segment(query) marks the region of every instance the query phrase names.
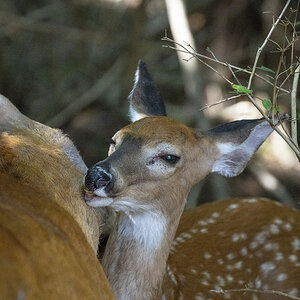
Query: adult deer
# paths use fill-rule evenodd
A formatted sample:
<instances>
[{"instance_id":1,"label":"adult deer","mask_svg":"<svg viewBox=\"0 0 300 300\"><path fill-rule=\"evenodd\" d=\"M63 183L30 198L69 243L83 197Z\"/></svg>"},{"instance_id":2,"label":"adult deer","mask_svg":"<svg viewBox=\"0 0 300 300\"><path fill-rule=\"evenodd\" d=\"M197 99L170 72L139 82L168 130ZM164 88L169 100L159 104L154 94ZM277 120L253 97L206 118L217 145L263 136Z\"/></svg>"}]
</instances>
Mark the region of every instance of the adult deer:
<instances>
[{"instance_id":1,"label":"adult deer","mask_svg":"<svg viewBox=\"0 0 300 300\"><path fill-rule=\"evenodd\" d=\"M6 299L110 299L114 298L105 275L96 257L101 220L98 214L86 205L83 199L82 188L82 180L86 167L72 142L58 130L53 129L33 121L23 115L4 97L0 95L0 299Z\"/></svg>"},{"instance_id":2,"label":"adult deer","mask_svg":"<svg viewBox=\"0 0 300 300\"><path fill-rule=\"evenodd\" d=\"M109 207L117 212L117 218L107 243L102 263L117 299L259 299L274 299L274 294L270 296L268 292L273 289L284 292L292 296L300 295L300 217L299 212L265 199L238 199L208 204L184 213L180 222L187 196L192 186L212 171L230 177L241 173L253 154L273 130L266 120L244 120L225 124L203 133L188 127L165 116L164 105L159 94L144 65L140 61L135 77L134 88L130 95L130 115L133 123L120 130L113 136L108 157L90 168L85 177L86 200L89 205L95 207ZM246 287L260 290L255 293L216 294L213 290L244 289Z\"/></svg>"}]
</instances>

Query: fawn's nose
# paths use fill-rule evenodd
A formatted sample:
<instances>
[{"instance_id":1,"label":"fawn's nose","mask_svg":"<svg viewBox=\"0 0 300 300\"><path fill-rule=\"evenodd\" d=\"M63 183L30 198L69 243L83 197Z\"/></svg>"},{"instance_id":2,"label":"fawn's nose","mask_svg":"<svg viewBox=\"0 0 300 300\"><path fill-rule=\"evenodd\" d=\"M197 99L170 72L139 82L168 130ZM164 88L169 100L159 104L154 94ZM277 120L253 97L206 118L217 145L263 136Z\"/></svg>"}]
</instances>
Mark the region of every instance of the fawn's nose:
<instances>
[{"instance_id":1,"label":"fawn's nose","mask_svg":"<svg viewBox=\"0 0 300 300\"><path fill-rule=\"evenodd\" d=\"M111 190L113 186L113 176L106 170L99 165L94 165L94 166L90 168L87 172L85 176L84 182L85 186L89 191L93 191L102 188L107 192Z\"/></svg>"}]
</instances>

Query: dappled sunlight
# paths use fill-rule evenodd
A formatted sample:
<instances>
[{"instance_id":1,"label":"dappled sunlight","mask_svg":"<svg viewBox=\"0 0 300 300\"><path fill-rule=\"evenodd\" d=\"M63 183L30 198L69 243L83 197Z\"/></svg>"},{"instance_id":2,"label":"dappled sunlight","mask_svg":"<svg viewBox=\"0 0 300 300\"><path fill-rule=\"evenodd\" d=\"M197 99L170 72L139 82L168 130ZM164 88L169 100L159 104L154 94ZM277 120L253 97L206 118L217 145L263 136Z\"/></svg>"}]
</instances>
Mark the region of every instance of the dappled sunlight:
<instances>
[{"instance_id":1,"label":"dappled sunlight","mask_svg":"<svg viewBox=\"0 0 300 300\"><path fill-rule=\"evenodd\" d=\"M275 167L280 167L288 169L294 169L299 171L300 173L300 165L295 155L290 148L286 143L278 134L274 133L269 137L268 143L269 149L268 153L264 154L264 158L271 164L274 164Z\"/></svg>"}]
</instances>

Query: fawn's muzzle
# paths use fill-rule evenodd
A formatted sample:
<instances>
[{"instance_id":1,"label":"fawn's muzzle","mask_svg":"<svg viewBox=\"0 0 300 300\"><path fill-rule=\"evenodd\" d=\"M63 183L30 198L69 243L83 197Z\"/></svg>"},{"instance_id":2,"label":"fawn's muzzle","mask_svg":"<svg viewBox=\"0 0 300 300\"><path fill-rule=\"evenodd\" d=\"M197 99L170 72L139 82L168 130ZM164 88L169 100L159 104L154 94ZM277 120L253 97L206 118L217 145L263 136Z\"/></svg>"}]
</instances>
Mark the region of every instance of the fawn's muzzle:
<instances>
[{"instance_id":1,"label":"fawn's muzzle","mask_svg":"<svg viewBox=\"0 0 300 300\"><path fill-rule=\"evenodd\" d=\"M84 180L85 186L89 191L94 191L98 189L103 189L107 192L111 190L113 186L113 176L106 170L99 165L95 165L87 171L86 175Z\"/></svg>"}]
</instances>

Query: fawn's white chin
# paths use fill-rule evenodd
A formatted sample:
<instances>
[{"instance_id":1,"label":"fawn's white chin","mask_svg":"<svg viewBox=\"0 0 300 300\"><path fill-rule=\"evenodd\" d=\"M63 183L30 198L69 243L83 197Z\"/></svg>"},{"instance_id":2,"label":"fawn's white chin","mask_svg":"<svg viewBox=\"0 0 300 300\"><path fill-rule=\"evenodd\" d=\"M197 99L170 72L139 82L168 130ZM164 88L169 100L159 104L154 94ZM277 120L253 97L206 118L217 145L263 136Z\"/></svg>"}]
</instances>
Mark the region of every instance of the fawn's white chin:
<instances>
[{"instance_id":1,"label":"fawn's white chin","mask_svg":"<svg viewBox=\"0 0 300 300\"><path fill-rule=\"evenodd\" d=\"M99 197L94 195L94 197L87 199L86 200L87 205L91 206L92 207L105 207L110 205L113 201L113 199L111 198L107 198Z\"/></svg>"},{"instance_id":2,"label":"fawn's white chin","mask_svg":"<svg viewBox=\"0 0 300 300\"><path fill-rule=\"evenodd\" d=\"M101 188L92 192L86 191L85 194L85 200L88 205L94 207L105 207L110 205L113 201L113 199L108 197L107 194L103 188Z\"/></svg>"}]
</instances>

